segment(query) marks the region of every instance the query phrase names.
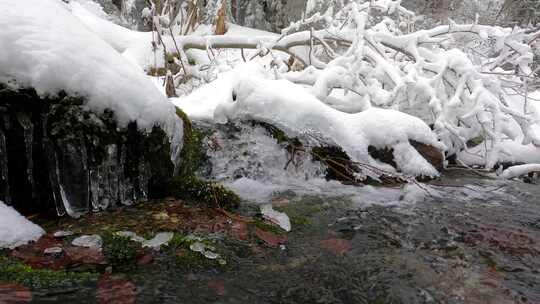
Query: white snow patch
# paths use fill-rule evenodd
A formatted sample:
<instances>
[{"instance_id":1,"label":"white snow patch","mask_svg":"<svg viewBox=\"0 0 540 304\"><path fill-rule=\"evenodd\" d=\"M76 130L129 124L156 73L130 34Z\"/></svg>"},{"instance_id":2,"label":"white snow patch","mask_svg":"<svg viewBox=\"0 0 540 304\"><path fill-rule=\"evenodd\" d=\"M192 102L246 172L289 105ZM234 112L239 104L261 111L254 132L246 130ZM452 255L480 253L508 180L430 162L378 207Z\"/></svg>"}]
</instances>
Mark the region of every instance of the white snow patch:
<instances>
[{"instance_id":1,"label":"white snow patch","mask_svg":"<svg viewBox=\"0 0 540 304\"><path fill-rule=\"evenodd\" d=\"M108 108L114 112L120 126L125 126L132 121L137 121L139 128L148 130L156 124L161 124L171 137L174 136L173 145L181 145L182 131L182 122L175 114L174 107L135 66L131 64L109 45L84 25L68 10L68 5L59 0L3 0L0 12L0 44L2 48L0 55L0 83L14 83L20 87L32 87L41 95L53 95L63 90L69 94L87 97L86 106L93 111L100 112ZM72 2L71 7L84 9L78 2Z\"/></svg>"},{"instance_id":2,"label":"white snow patch","mask_svg":"<svg viewBox=\"0 0 540 304\"><path fill-rule=\"evenodd\" d=\"M31 241L37 241L45 232L42 228L28 220L11 207L6 205L0 200L0 248L7 248L12 249L25 244Z\"/></svg>"},{"instance_id":3,"label":"white snow patch","mask_svg":"<svg viewBox=\"0 0 540 304\"><path fill-rule=\"evenodd\" d=\"M262 216L266 219L276 224L286 231L288 232L291 231L291 225L289 217L284 213L277 211L273 209L271 204L265 204L260 207Z\"/></svg>"},{"instance_id":4,"label":"white snow patch","mask_svg":"<svg viewBox=\"0 0 540 304\"><path fill-rule=\"evenodd\" d=\"M540 164L528 164L524 165L519 165L510 167L503 171L501 175L502 178L509 179L521 176L528 174L532 172L540 172Z\"/></svg>"}]
</instances>

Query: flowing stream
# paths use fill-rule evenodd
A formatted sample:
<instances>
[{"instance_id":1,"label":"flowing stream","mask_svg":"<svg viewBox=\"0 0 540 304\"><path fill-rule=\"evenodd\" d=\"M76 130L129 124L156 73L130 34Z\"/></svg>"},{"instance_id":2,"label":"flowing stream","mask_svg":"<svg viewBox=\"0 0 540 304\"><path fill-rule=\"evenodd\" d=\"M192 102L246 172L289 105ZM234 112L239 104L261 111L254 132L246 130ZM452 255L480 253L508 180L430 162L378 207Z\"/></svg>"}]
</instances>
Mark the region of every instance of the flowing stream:
<instances>
[{"instance_id":1,"label":"flowing stream","mask_svg":"<svg viewBox=\"0 0 540 304\"><path fill-rule=\"evenodd\" d=\"M79 286L64 293L48 290L34 293L34 303L49 303L53 301L76 301L80 303L93 303L106 292L116 296L119 303L190 303L540 303L540 189L537 185L491 178L472 170L448 169L440 179L425 184L390 187L354 187L323 181L321 167L304 158L299 160L293 168L282 169L288 157L261 128L242 129L233 136L222 130L209 137L208 145L213 147L208 160L212 167L204 173L221 180L238 191L245 200L238 214L255 217L261 203L272 203L291 218L292 229L283 245L271 247L211 235L226 254L228 267L179 268L165 255L159 255L151 265L140 267L124 276L129 283L116 285L104 291L95 285Z\"/></svg>"}]
</instances>

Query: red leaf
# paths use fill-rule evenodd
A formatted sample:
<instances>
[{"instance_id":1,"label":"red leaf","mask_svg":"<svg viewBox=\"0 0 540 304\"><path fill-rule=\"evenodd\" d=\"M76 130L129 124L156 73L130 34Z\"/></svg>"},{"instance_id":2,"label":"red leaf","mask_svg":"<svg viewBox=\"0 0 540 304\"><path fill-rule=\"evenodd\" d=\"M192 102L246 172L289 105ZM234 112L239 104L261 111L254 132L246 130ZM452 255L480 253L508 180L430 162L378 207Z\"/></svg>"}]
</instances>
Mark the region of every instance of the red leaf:
<instances>
[{"instance_id":1,"label":"red leaf","mask_svg":"<svg viewBox=\"0 0 540 304\"><path fill-rule=\"evenodd\" d=\"M350 251L352 248L351 242L349 240L341 239L327 239L329 240L324 240L320 242L320 246L325 249L337 255L342 255L346 252Z\"/></svg>"},{"instance_id":2,"label":"red leaf","mask_svg":"<svg viewBox=\"0 0 540 304\"><path fill-rule=\"evenodd\" d=\"M268 245L272 247L276 247L280 245L280 244L284 244L287 240L287 236L285 235L274 234L274 233L262 230L260 228L256 228L255 232L256 236L260 238L262 240Z\"/></svg>"},{"instance_id":3,"label":"red leaf","mask_svg":"<svg viewBox=\"0 0 540 304\"><path fill-rule=\"evenodd\" d=\"M99 304L132 304L136 302L136 286L131 282L121 278L114 278L107 276L105 276L100 279L98 283L97 298Z\"/></svg>"},{"instance_id":4,"label":"red leaf","mask_svg":"<svg viewBox=\"0 0 540 304\"><path fill-rule=\"evenodd\" d=\"M224 296L226 293L224 282L223 280L215 279L210 279L212 280L208 281L208 287L214 291L218 296Z\"/></svg>"},{"instance_id":5,"label":"red leaf","mask_svg":"<svg viewBox=\"0 0 540 304\"><path fill-rule=\"evenodd\" d=\"M29 289L19 285L13 284L0 284L0 303L5 304L16 304L29 303L32 299L32 295Z\"/></svg>"}]
</instances>

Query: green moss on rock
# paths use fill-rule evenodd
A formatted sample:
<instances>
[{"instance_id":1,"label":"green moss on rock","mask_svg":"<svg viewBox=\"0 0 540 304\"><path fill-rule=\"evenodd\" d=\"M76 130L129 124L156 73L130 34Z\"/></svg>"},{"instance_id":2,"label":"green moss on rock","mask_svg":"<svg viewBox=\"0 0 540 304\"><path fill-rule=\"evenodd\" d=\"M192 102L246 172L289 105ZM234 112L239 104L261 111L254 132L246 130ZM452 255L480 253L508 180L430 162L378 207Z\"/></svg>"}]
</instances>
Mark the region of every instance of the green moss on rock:
<instances>
[{"instance_id":1,"label":"green moss on rock","mask_svg":"<svg viewBox=\"0 0 540 304\"><path fill-rule=\"evenodd\" d=\"M195 129L187 116L181 109L177 108L175 113L184 121L184 144L182 152L182 158L176 175L169 185L170 194L181 199L192 200L205 203L213 207L220 207L228 209L235 208L239 205L240 199L234 192L217 183L203 180L196 176L196 171L202 164L204 160L204 154L202 141L205 137L205 134Z\"/></svg>"}]
</instances>

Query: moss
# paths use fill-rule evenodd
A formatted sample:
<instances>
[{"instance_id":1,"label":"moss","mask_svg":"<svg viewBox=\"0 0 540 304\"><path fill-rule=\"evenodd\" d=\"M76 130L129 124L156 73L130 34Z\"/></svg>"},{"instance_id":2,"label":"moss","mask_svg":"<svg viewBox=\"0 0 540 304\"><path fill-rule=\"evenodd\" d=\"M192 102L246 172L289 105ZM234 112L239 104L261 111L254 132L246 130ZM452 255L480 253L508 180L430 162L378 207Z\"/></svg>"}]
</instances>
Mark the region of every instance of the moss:
<instances>
[{"instance_id":1,"label":"moss","mask_svg":"<svg viewBox=\"0 0 540 304\"><path fill-rule=\"evenodd\" d=\"M224 266L220 265L217 259L212 260L207 258L200 253L191 250L188 248L186 249L181 249L177 251L176 256L175 262L177 267L182 270L187 270L191 271L196 270L203 270L213 268L220 268Z\"/></svg>"},{"instance_id":2,"label":"moss","mask_svg":"<svg viewBox=\"0 0 540 304\"><path fill-rule=\"evenodd\" d=\"M55 288L75 286L87 282L93 282L97 281L99 274L95 273L83 272L53 271L52 270L36 269L22 263L14 261L4 257L0 257L0 282L13 283L20 284L29 288L39 289L40 288Z\"/></svg>"},{"instance_id":3,"label":"moss","mask_svg":"<svg viewBox=\"0 0 540 304\"><path fill-rule=\"evenodd\" d=\"M193 175L189 176L182 176L175 178L171 184L171 188L174 196L181 199L192 200L205 203L211 207L219 207L227 209L235 208L239 206L240 198L235 193L221 185L210 181L205 181Z\"/></svg>"},{"instance_id":4,"label":"moss","mask_svg":"<svg viewBox=\"0 0 540 304\"><path fill-rule=\"evenodd\" d=\"M176 113L183 121L184 135L184 139L182 153L182 158L179 167L178 174L179 176L194 175L196 171L202 164L204 160L203 141L205 134L195 129L187 115L180 109L176 107Z\"/></svg>"},{"instance_id":5,"label":"moss","mask_svg":"<svg viewBox=\"0 0 540 304\"><path fill-rule=\"evenodd\" d=\"M294 216L289 216L290 220L292 226L298 228L306 227L310 227L312 224L309 218L305 216L299 215L292 215Z\"/></svg>"},{"instance_id":6,"label":"moss","mask_svg":"<svg viewBox=\"0 0 540 304\"><path fill-rule=\"evenodd\" d=\"M254 220L252 223L254 226L264 231L270 232L276 234L286 234L286 231L276 226L260 220Z\"/></svg>"},{"instance_id":7,"label":"moss","mask_svg":"<svg viewBox=\"0 0 540 304\"><path fill-rule=\"evenodd\" d=\"M173 238L169 241L165 247L167 249L171 249L173 250L182 247L186 242L186 241L185 237L177 233L174 233Z\"/></svg>"},{"instance_id":8,"label":"moss","mask_svg":"<svg viewBox=\"0 0 540 304\"><path fill-rule=\"evenodd\" d=\"M212 268L222 268L226 266L219 263L219 259L209 259L200 253L199 252L195 252L190 249L190 245L197 241L206 245L214 247L212 243L208 240L186 237L175 233L172 239L165 248L165 251L169 251L169 254L174 255L175 259L174 260L177 267L182 270L187 270L191 271L196 270L202 270Z\"/></svg>"},{"instance_id":9,"label":"moss","mask_svg":"<svg viewBox=\"0 0 540 304\"><path fill-rule=\"evenodd\" d=\"M292 138L288 136L285 132L278 128L268 123L256 121L252 121L252 125L257 125L263 127L270 135L272 137L277 140L278 144L286 143L289 150L292 147L301 147L303 146L299 139L295 137L296 138Z\"/></svg>"},{"instance_id":10,"label":"moss","mask_svg":"<svg viewBox=\"0 0 540 304\"><path fill-rule=\"evenodd\" d=\"M103 241L103 252L111 266L113 266L113 269L120 268L122 269L131 267L134 263L136 259L139 247L141 246L127 237L125 237L116 235L110 232L107 232L102 235Z\"/></svg>"},{"instance_id":11,"label":"moss","mask_svg":"<svg viewBox=\"0 0 540 304\"><path fill-rule=\"evenodd\" d=\"M240 199L235 193L216 183L203 180L196 176L196 171L203 163L205 156L203 151L202 142L205 137L204 133L194 129L192 123L184 112L177 108L176 113L184 122L184 144L182 152L182 157L177 174L171 182L169 186L170 194L177 198L196 201L205 203L209 206L216 207L221 207L229 209L235 208L239 205Z\"/></svg>"}]
</instances>

